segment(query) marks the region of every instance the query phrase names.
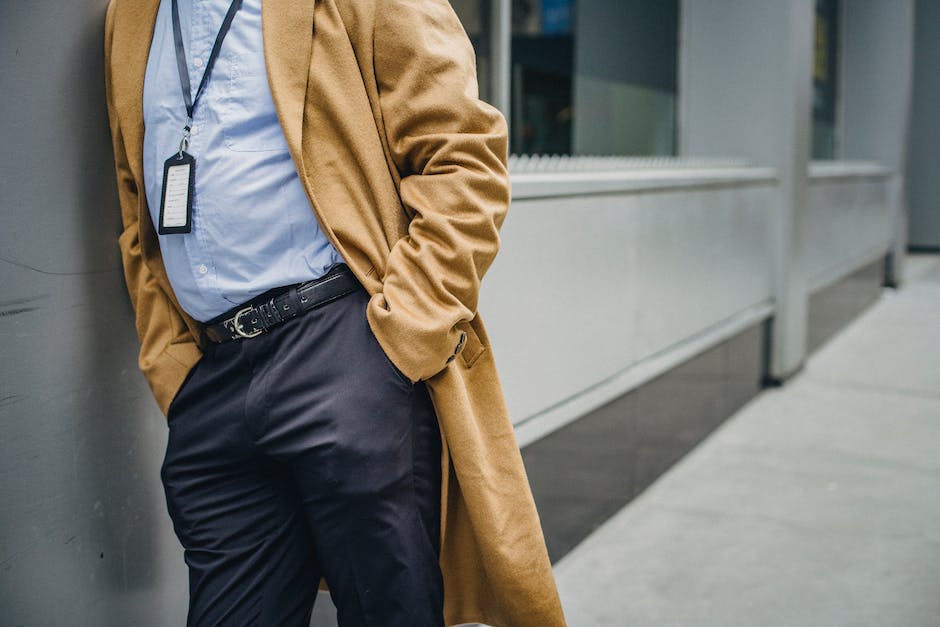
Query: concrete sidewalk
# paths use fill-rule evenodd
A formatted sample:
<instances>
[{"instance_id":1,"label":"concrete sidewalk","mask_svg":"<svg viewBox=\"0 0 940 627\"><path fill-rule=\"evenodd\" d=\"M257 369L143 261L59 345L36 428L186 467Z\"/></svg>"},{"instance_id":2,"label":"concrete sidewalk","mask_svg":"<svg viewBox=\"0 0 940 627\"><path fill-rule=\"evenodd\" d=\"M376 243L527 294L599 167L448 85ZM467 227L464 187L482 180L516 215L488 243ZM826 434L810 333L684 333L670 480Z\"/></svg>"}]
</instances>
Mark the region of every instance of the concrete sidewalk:
<instances>
[{"instance_id":1,"label":"concrete sidewalk","mask_svg":"<svg viewBox=\"0 0 940 627\"><path fill-rule=\"evenodd\" d=\"M885 290L880 300L810 358L805 368L783 387L763 392L652 486L557 564L556 574L570 627L640 626L940 626L940 256L912 256L907 259L906 280L901 290Z\"/></svg>"}]
</instances>

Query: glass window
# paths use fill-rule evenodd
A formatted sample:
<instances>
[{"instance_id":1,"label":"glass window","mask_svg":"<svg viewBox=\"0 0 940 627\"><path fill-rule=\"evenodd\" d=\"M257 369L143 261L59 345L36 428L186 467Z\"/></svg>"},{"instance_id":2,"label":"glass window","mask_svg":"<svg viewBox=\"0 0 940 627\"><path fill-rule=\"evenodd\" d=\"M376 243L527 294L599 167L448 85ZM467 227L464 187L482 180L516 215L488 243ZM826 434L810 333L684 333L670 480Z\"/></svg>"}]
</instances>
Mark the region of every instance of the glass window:
<instances>
[{"instance_id":1,"label":"glass window","mask_svg":"<svg viewBox=\"0 0 940 627\"><path fill-rule=\"evenodd\" d=\"M678 0L512 0L511 151L518 154L675 155L676 79L678 15Z\"/></svg>"},{"instance_id":2,"label":"glass window","mask_svg":"<svg viewBox=\"0 0 940 627\"><path fill-rule=\"evenodd\" d=\"M512 29L511 52L511 103L512 123L510 152L522 154L569 154L572 150L572 134L574 53L573 0L513 0L511 13Z\"/></svg>"},{"instance_id":3,"label":"glass window","mask_svg":"<svg viewBox=\"0 0 940 627\"><path fill-rule=\"evenodd\" d=\"M450 0L451 4L461 21L475 49L480 98L485 101L492 102L492 60L493 56L491 52L493 30L491 24L492 15L491 4L492 0Z\"/></svg>"},{"instance_id":4,"label":"glass window","mask_svg":"<svg viewBox=\"0 0 940 627\"><path fill-rule=\"evenodd\" d=\"M836 150L835 139L838 36L838 0L817 0L815 14L814 56L813 75L813 116L812 159L831 159L835 157Z\"/></svg>"}]
</instances>

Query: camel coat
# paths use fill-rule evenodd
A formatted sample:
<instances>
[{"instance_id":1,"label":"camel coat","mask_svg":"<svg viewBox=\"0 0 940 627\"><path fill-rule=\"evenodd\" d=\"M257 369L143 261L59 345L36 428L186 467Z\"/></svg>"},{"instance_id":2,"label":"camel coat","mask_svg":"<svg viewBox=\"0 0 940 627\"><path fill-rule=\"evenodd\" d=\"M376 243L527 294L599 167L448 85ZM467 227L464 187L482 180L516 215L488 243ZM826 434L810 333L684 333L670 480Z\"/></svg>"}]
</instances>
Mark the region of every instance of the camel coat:
<instances>
[{"instance_id":1,"label":"camel coat","mask_svg":"<svg viewBox=\"0 0 940 627\"><path fill-rule=\"evenodd\" d=\"M391 360L413 381L426 380L436 409L443 439L441 561L444 576L446 624L479 622L499 627L549 627L565 625L541 530L477 302L480 281L498 251L500 228L509 204L506 125L501 113L478 99L473 49L447 0L263 0L262 24L268 79L282 129L311 206L322 229L371 295L367 313L372 331ZM165 413L191 367L201 358L202 328L181 309L169 284L145 197L142 166L144 74L159 0L112 0L107 13L105 40L107 97L124 229L119 238L128 289L135 311L141 346L139 363L161 408Z\"/></svg>"}]
</instances>

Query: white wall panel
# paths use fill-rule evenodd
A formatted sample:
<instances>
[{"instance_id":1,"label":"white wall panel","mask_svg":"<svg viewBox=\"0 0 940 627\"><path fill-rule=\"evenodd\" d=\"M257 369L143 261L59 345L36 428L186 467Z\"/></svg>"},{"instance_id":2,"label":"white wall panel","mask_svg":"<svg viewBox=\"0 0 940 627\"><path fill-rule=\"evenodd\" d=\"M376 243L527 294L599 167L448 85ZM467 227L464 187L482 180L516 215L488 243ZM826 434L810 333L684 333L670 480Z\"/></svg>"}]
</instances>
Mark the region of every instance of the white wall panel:
<instances>
[{"instance_id":1,"label":"white wall panel","mask_svg":"<svg viewBox=\"0 0 940 627\"><path fill-rule=\"evenodd\" d=\"M887 253L893 240L895 215L889 194L890 171L865 165L814 164L810 178L807 219L801 239L801 252L809 289L813 291L846 276L863 265Z\"/></svg>"},{"instance_id":2,"label":"white wall panel","mask_svg":"<svg viewBox=\"0 0 940 627\"><path fill-rule=\"evenodd\" d=\"M671 190L661 179L656 190L630 191L546 198L520 198L514 201L502 232L503 249L486 278L480 308L487 323L514 420L518 422L565 401L653 355L669 349L748 308L771 299L770 239L773 181L733 181Z\"/></svg>"}]
</instances>

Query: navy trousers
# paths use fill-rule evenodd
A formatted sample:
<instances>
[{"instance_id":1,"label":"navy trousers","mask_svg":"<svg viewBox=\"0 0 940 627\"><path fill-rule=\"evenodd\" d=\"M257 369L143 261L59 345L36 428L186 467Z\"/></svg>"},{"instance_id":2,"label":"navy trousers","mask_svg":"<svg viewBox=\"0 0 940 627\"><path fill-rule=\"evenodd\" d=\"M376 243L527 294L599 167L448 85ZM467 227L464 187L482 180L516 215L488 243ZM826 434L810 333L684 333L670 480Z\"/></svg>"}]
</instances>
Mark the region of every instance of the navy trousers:
<instances>
[{"instance_id":1,"label":"navy trousers","mask_svg":"<svg viewBox=\"0 0 940 627\"><path fill-rule=\"evenodd\" d=\"M170 406L168 444L161 473L169 512L189 569L190 591L188 625L308 625L321 575L328 582L340 626L442 626L443 592L439 556L441 442L437 420L425 384L413 385L387 358L365 319L368 295L363 289L315 309L253 338L209 346Z\"/></svg>"}]
</instances>

